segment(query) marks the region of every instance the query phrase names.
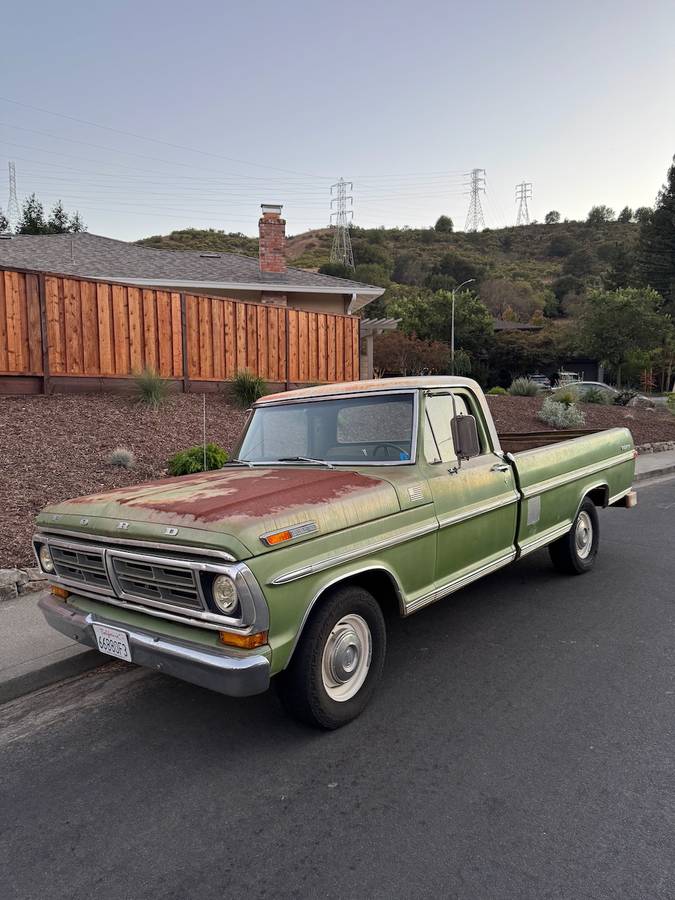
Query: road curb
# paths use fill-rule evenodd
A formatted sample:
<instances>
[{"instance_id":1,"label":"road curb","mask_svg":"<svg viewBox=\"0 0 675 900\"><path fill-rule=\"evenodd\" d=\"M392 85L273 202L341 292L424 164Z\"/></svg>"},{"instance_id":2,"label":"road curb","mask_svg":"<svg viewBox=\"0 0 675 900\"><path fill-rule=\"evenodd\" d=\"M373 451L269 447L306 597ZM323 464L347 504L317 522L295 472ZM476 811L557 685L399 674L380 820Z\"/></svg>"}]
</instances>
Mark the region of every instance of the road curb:
<instances>
[{"instance_id":1,"label":"road curb","mask_svg":"<svg viewBox=\"0 0 675 900\"><path fill-rule=\"evenodd\" d=\"M91 649L84 652L78 652L66 658L49 664L0 683L0 704L6 703L19 697L68 678L76 676L105 664L107 660L96 650Z\"/></svg>"},{"instance_id":2,"label":"road curb","mask_svg":"<svg viewBox=\"0 0 675 900\"><path fill-rule=\"evenodd\" d=\"M642 472L643 473L636 472L634 476L634 482L638 483L642 481L649 480L671 474L675 474L675 464L671 464L663 467Z\"/></svg>"}]
</instances>

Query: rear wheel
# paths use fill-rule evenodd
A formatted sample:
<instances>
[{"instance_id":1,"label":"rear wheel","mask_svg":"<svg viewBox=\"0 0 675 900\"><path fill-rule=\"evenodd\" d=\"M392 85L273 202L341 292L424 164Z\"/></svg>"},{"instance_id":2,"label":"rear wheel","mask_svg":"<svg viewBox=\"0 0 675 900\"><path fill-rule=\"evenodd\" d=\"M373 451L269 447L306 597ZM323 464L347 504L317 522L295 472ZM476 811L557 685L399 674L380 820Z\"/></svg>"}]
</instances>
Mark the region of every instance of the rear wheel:
<instances>
[{"instance_id":1,"label":"rear wheel","mask_svg":"<svg viewBox=\"0 0 675 900\"><path fill-rule=\"evenodd\" d=\"M599 523L596 507L590 499L586 498L582 504L573 523L571 530L561 538L549 546L550 557L556 569L566 574L583 574L593 567L597 555L599 543Z\"/></svg>"},{"instance_id":2,"label":"rear wheel","mask_svg":"<svg viewBox=\"0 0 675 900\"><path fill-rule=\"evenodd\" d=\"M282 703L293 716L309 724L326 729L335 729L349 722L361 713L371 698L382 671L386 649L386 627L380 606L371 594L358 586L349 585L338 589L321 601L307 624L288 668L275 679Z\"/></svg>"}]
</instances>

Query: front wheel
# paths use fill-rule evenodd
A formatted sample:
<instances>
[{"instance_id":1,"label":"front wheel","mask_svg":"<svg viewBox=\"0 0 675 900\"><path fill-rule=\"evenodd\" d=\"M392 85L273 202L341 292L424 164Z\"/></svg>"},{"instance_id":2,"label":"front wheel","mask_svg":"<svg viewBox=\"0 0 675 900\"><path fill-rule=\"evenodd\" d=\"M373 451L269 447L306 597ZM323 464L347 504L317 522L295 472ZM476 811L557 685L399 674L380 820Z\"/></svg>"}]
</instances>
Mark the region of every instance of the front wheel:
<instances>
[{"instance_id":1,"label":"front wheel","mask_svg":"<svg viewBox=\"0 0 675 900\"><path fill-rule=\"evenodd\" d=\"M335 729L349 722L361 713L371 698L382 671L386 649L386 631L384 619L380 606L371 594L358 586L349 585L336 590L319 602L318 607L311 615L288 668L275 679L282 703L293 716L309 724L326 729Z\"/></svg>"},{"instance_id":2,"label":"front wheel","mask_svg":"<svg viewBox=\"0 0 675 900\"><path fill-rule=\"evenodd\" d=\"M570 531L549 546L550 557L556 569L566 574L583 574L593 567L597 555L599 543L599 523L596 507L590 499L586 498L581 505Z\"/></svg>"}]
</instances>

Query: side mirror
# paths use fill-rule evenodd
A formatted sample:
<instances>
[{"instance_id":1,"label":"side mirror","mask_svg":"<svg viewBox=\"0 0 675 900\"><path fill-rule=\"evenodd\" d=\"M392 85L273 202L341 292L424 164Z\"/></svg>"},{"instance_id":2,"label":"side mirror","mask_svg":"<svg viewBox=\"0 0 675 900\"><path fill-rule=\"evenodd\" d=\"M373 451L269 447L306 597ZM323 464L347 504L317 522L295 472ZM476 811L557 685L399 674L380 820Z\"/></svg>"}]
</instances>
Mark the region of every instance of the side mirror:
<instances>
[{"instance_id":1,"label":"side mirror","mask_svg":"<svg viewBox=\"0 0 675 900\"><path fill-rule=\"evenodd\" d=\"M481 449L476 420L474 416L470 415L462 415L453 418L451 421L451 430L456 452L459 459L468 459L480 455Z\"/></svg>"}]
</instances>

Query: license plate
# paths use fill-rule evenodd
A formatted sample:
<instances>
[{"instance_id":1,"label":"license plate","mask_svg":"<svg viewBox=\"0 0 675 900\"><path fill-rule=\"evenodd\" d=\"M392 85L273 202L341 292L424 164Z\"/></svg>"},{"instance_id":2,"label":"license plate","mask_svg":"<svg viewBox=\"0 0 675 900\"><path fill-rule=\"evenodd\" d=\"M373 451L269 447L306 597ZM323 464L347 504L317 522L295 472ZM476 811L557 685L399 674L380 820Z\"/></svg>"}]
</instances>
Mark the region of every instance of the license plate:
<instances>
[{"instance_id":1,"label":"license plate","mask_svg":"<svg viewBox=\"0 0 675 900\"><path fill-rule=\"evenodd\" d=\"M111 627L93 624L93 627L96 638L99 651L108 655L127 661L131 662L131 654L127 634L123 631Z\"/></svg>"}]
</instances>

